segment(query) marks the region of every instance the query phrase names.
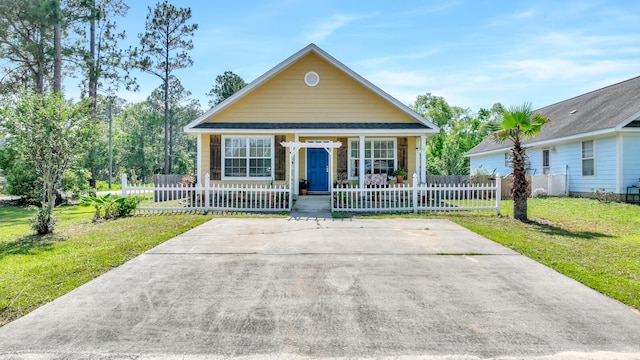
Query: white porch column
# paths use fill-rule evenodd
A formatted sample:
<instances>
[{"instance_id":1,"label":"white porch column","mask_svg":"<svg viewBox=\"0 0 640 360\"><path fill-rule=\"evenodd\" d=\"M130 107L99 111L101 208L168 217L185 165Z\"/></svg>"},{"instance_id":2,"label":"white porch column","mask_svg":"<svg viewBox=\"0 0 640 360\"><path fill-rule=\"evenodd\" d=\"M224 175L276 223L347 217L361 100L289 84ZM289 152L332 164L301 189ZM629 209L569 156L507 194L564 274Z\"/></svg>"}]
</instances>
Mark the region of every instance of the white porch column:
<instances>
[{"instance_id":1,"label":"white porch column","mask_svg":"<svg viewBox=\"0 0 640 360\"><path fill-rule=\"evenodd\" d=\"M420 177L422 166L422 148L420 143L421 139L418 135L415 138L416 147L415 148L415 167L416 180L421 181L421 175Z\"/></svg>"},{"instance_id":2,"label":"white porch column","mask_svg":"<svg viewBox=\"0 0 640 360\"><path fill-rule=\"evenodd\" d=\"M359 188L363 189L365 185L365 136L360 135L362 136L359 136Z\"/></svg>"},{"instance_id":3,"label":"white porch column","mask_svg":"<svg viewBox=\"0 0 640 360\"><path fill-rule=\"evenodd\" d=\"M197 134L197 160L196 158L197 163L196 165L197 185L202 186L202 138L202 134Z\"/></svg>"},{"instance_id":4,"label":"white porch column","mask_svg":"<svg viewBox=\"0 0 640 360\"><path fill-rule=\"evenodd\" d=\"M294 172L293 170L294 177L293 182L294 180L294 185L293 183L294 189L294 194L299 194L299 183L300 179L299 166L299 150L298 148L296 156L294 158L294 165L293 163L292 165L290 161L290 166L294 166ZM299 134L295 134L294 137L294 141L295 143L299 143Z\"/></svg>"},{"instance_id":5,"label":"white porch column","mask_svg":"<svg viewBox=\"0 0 640 360\"><path fill-rule=\"evenodd\" d=\"M333 187L333 162L334 148L325 148L329 155L328 173L329 181L329 191L332 191Z\"/></svg>"},{"instance_id":6,"label":"white porch column","mask_svg":"<svg viewBox=\"0 0 640 360\"><path fill-rule=\"evenodd\" d=\"M292 190L296 191L290 194L289 199L289 209L292 209L293 201L293 195L298 193L296 189L295 182L292 184L290 183L294 181L293 176L294 170L291 165L294 161L294 159L295 155L298 150L297 148L289 148L289 179L290 185L289 187L290 191Z\"/></svg>"},{"instance_id":7,"label":"white porch column","mask_svg":"<svg viewBox=\"0 0 640 360\"><path fill-rule=\"evenodd\" d=\"M426 158L427 154L426 153L426 137L427 136L424 135L420 136L420 143L421 153L420 160L421 158L420 171L420 181L422 184L426 183L426 169L427 171Z\"/></svg>"}]
</instances>

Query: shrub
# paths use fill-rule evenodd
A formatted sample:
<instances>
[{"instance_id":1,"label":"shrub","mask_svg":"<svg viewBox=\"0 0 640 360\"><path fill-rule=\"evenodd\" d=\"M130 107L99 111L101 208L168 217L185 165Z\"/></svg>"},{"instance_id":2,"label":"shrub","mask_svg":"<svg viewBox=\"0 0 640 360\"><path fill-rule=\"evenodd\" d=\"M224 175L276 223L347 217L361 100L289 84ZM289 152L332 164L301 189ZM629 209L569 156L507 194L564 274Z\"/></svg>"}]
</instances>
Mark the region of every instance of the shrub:
<instances>
[{"instance_id":1,"label":"shrub","mask_svg":"<svg viewBox=\"0 0 640 360\"><path fill-rule=\"evenodd\" d=\"M38 180L38 176L33 166L15 151L8 148L0 149L0 167L3 171L5 182L3 187L3 191L10 195L22 196L27 198L26 202L36 205L39 197L39 190L41 182Z\"/></svg>"},{"instance_id":2,"label":"shrub","mask_svg":"<svg viewBox=\"0 0 640 360\"><path fill-rule=\"evenodd\" d=\"M58 219L54 216L50 216L48 204L43 206L36 209L36 214L31 220L31 226L37 233L42 235L50 233L54 231L55 225Z\"/></svg>"},{"instance_id":3,"label":"shrub","mask_svg":"<svg viewBox=\"0 0 640 360\"><path fill-rule=\"evenodd\" d=\"M120 202L116 202L112 212L112 215L116 218L124 217L133 215L134 212L137 206L141 201L141 199L137 197L130 197L123 198L125 199Z\"/></svg>"},{"instance_id":4,"label":"shrub","mask_svg":"<svg viewBox=\"0 0 640 360\"><path fill-rule=\"evenodd\" d=\"M598 201L606 203L614 202L619 200L618 196L613 192L607 192L604 188L594 189L594 196Z\"/></svg>"},{"instance_id":5,"label":"shrub","mask_svg":"<svg viewBox=\"0 0 640 360\"><path fill-rule=\"evenodd\" d=\"M92 206L95 208L94 221L98 221L102 219L109 219L113 217L111 213L114 208L115 208L116 204L124 202L127 199L121 198L111 197L111 194L105 194L107 195L91 197L83 196L80 197L83 202L81 205L84 206ZM101 211L104 210L104 217L102 216Z\"/></svg>"}]
</instances>

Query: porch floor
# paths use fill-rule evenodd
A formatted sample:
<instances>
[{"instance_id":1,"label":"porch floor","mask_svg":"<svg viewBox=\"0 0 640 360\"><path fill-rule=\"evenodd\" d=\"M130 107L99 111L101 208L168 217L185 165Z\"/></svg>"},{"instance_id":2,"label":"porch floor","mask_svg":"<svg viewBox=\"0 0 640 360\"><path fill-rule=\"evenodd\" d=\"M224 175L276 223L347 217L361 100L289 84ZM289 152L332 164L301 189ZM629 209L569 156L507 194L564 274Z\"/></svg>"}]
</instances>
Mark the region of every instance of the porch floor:
<instances>
[{"instance_id":1,"label":"porch floor","mask_svg":"<svg viewBox=\"0 0 640 360\"><path fill-rule=\"evenodd\" d=\"M331 218L331 199L330 195L305 195L303 196L298 196L290 214L291 218Z\"/></svg>"}]
</instances>

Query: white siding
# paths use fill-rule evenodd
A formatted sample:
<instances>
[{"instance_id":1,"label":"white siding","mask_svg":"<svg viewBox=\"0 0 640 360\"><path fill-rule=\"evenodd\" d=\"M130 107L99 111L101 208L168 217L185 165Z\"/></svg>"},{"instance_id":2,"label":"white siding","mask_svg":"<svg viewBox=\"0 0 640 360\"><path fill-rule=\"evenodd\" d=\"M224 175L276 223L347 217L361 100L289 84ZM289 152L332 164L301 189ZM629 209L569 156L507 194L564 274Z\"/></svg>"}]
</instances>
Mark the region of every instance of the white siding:
<instances>
[{"instance_id":1,"label":"white siding","mask_svg":"<svg viewBox=\"0 0 640 360\"><path fill-rule=\"evenodd\" d=\"M580 163L581 147L580 143L570 143L566 144L561 144L550 147L550 170L551 174L566 174L570 177L581 176L581 167ZM578 165L570 166L566 166L574 163Z\"/></svg>"},{"instance_id":2,"label":"white siding","mask_svg":"<svg viewBox=\"0 0 640 360\"><path fill-rule=\"evenodd\" d=\"M637 185L640 177L640 134L626 134L622 136L623 142L623 172L622 191L626 193L626 186Z\"/></svg>"},{"instance_id":3,"label":"white siding","mask_svg":"<svg viewBox=\"0 0 640 360\"><path fill-rule=\"evenodd\" d=\"M582 141L580 141L562 146L562 152L566 157L566 164L568 165L569 181L569 192L577 192L590 193L597 189L603 189L609 192L616 192L616 163L617 165L616 156L617 152L616 147L616 137L610 137L594 139L595 172L595 176L582 176L582 154Z\"/></svg>"},{"instance_id":4,"label":"white siding","mask_svg":"<svg viewBox=\"0 0 640 360\"><path fill-rule=\"evenodd\" d=\"M543 173L542 158L542 148L532 148L526 150L527 155L530 163L528 175L538 175Z\"/></svg>"},{"instance_id":5,"label":"white siding","mask_svg":"<svg viewBox=\"0 0 640 360\"><path fill-rule=\"evenodd\" d=\"M497 154L483 156L473 157L470 158L470 174L474 174L479 166L482 165L483 168L488 171L505 176L512 172L511 168L505 167L504 153Z\"/></svg>"}]
</instances>

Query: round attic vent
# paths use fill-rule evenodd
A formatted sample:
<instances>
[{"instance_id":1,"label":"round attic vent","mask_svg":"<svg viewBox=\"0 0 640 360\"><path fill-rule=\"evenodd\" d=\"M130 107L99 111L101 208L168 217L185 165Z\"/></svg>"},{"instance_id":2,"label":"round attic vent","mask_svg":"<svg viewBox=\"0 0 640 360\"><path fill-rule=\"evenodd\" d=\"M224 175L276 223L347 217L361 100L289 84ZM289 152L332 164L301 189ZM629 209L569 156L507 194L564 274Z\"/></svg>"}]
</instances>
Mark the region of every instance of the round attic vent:
<instances>
[{"instance_id":1,"label":"round attic vent","mask_svg":"<svg viewBox=\"0 0 640 360\"><path fill-rule=\"evenodd\" d=\"M310 71L305 74L304 79L305 84L311 87L312 87L316 86L319 82L319 76L316 72Z\"/></svg>"}]
</instances>

